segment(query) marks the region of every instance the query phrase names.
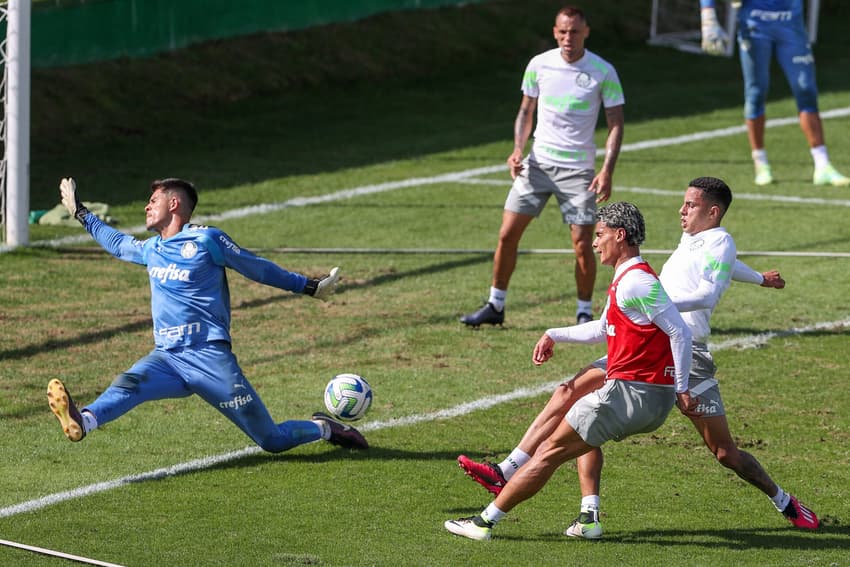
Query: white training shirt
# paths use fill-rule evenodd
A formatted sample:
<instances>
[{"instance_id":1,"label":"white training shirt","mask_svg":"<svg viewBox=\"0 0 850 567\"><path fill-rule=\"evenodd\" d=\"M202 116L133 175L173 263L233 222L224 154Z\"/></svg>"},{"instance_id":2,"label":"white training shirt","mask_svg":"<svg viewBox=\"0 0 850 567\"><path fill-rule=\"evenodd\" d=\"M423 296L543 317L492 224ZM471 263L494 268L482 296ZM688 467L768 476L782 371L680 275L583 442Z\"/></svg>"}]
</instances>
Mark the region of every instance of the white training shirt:
<instances>
[{"instance_id":1,"label":"white training shirt","mask_svg":"<svg viewBox=\"0 0 850 567\"><path fill-rule=\"evenodd\" d=\"M534 133L534 143L529 157L537 162L575 169L594 169L596 153L594 135L601 105L608 107L624 105L624 93L617 74L612 65L597 55L587 50L582 58L571 64L562 59L560 47L539 54L530 60L524 75L521 89L524 95L537 99L537 123Z\"/></svg>"},{"instance_id":2,"label":"white training shirt","mask_svg":"<svg viewBox=\"0 0 850 567\"><path fill-rule=\"evenodd\" d=\"M692 235L683 233L679 245L664 265L659 276L664 288L678 309L692 333L694 342L706 342L710 334L710 318L713 310L730 284L732 272L736 263L736 247L733 237L722 227L717 227Z\"/></svg>"}]
</instances>

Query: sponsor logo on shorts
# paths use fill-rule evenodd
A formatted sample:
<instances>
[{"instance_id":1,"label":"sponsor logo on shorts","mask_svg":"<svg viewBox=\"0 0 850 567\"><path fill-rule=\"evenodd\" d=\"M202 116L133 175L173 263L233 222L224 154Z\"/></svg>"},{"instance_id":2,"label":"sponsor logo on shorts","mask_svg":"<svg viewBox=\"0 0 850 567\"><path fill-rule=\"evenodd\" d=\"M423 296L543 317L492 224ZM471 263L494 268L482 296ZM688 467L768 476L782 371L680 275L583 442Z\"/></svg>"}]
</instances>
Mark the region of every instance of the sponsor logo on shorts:
<instances>
[{"instance_id":1,"label":"sponsor logo on shorts","mask_svg":"<svg viewBox=\"0 0 850 567\"><path fill-rule=\"evenodd\" d=\"M812 54L808 54L804 55L794 56L791 61L795 64L810 65L814 64L814 58Z\"/></svg>"},{"instance_id":2,"label":"sponsor logo on shorts","mask_svg":"<svg viewBox=\"0 0 850 567\"><path fill-rule=\"evenodd\" d=\"M244 406L246 406L253 401L253 397L249 394L245 396L237 395L233 399L220 402L219 407L223 409L233 409L237 410Z\"/></svg>"},{"instance_id":3,"label":"sponsor logo on shorts","mask_svg":"<svg viewBox=\"0 0 850 567\"><path fill-rule=\"evenodd\" d=\"M700 402L695 410L700 413L704 416L708 416L718 414L720 411L720 404L715 400L709 400L708 403Z\"/></svg>"}]
</instances>

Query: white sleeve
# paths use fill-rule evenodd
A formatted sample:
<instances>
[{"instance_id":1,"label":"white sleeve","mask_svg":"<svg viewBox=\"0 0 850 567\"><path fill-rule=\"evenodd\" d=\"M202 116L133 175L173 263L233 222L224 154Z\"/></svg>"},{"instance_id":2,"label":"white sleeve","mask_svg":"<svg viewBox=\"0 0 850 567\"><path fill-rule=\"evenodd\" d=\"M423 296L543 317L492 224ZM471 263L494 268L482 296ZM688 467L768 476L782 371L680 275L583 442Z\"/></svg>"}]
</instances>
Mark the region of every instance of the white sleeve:
<instances>
[{"instance_id":1,"label":"white sleeve","mask_svg":"<svg viewBox=\"0 0 850 567\"><path fill-rule=\"evenodd\" d=\"M750 283L760 285L764 282L764 276L736 258L732 274L732 280L746 283Z\"/></svg>"},{"instance_id":2,"label":"white sleeve","mask_svg":"<svg viewBox=\"0 0 850 567\"><path fill-rule=\"evenodd\" d=\"M725 288L722 288L714 283L702 278L696 290L686 296L675 297L671 295L671 299L679 312L685 312L703 309L712 309L719 300Z\"/></svg>"},{"instance_id":3,"label":"white sleeve","mask_svg":"<svg viewBox=\"0 0 850 567\"><path fill-rule=\"evenodd\" d=\"M677 393L686 392L689 387L689 377L692 360L692 333L683 320L677 309L670 308L662 311L654 316L653 323L669 336L675 369L675 389Z\"/></svg>"},{"instance_id":4,"label":"white sleeve","mask_svg":"<svg viewBox=\"0 0 850 567\"><path fill-rule=\"evenodd\" d=\"M548 329L545 333L556 343L561 343L566 342L584 344L594 344L602 342L606 340L606 328L605 319L601 319L592 321L579 325L557 328Z\"/></svg>"}]
</instances>

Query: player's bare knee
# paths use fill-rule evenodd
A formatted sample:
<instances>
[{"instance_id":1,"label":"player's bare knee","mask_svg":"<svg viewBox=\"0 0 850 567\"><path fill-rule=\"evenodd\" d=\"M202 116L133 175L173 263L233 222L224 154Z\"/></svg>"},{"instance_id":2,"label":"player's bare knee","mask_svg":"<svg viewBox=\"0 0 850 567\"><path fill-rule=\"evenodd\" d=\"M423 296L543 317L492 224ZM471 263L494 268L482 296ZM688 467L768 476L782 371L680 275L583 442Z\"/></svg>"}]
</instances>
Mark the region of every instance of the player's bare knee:
<instances>
[{"instance_id":1,"label":"player's bare knee","mask_svg":"<svg viewBox=\"0 0 850 567\"><path fill-rule=\"evenodd\" d=\"M736 447L732 446L731 447L723 446L719 446L714 452L716 458L719 463L725 467L734 470L738 469L740 461L740 454Z\"/></svg>"}]
</instances>

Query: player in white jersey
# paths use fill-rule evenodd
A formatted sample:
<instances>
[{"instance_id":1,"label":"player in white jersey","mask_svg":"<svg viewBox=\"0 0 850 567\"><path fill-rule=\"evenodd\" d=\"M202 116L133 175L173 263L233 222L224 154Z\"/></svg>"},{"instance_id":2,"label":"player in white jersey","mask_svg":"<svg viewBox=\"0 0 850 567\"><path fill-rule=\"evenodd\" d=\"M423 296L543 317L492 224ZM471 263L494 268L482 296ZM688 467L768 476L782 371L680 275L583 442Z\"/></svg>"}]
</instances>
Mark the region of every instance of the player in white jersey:
<instances>
[{"instance_id":1,"label":"player in white jersey","mask_svg":"<svg viewBox=\"0 0 850 567\"><path fill-rule=\"evenodd\" d=\"M691 181L679 212L683 231L679 245L663 268L659 277L670 298L680 311L693 336L693 357L690 379L691 392L700 398L698 409L702 415L690 418L717 460L770 497L776 507L796 527L814 529L819 525L816 515L775 483L753 456L737 447L730 433L715 374L716 368L706 345L710 332L710 316L734 274L735 279L778 288L784 287L784 282L776 271L760 275L736 260L736 248L733 237L719 224L733 198L728 186L719 179L703 177ZM605 380L605 360L601 359L582 370L574 379L560 386L531 425L520 443L501 464L476 462L461 454L458 464L474 479L491 492L499 493L504 485L533 455L542 441L563 419L566 412L576 399L588 391L598 388ZM578 458L578 467L582 498L580 515L564 533L569 536L597 539L603 535L599 517L599 481L603 464L601 450L596 450Z\"/></svg>"},{"instance_id":2,"label":"player in white jersey","mask_svg":"<svg viewBox=\"0 0 850 567\"><path fill-rule=\"evenodd\" d=\"M514 127L514 148L507 161L514 182L506 200L494 261L490 293L487 302L480 309L461 318L461 322L472 327L504 323L506 297L510 279L516 266L519 242L530 222L539 215L552 195L557 199L564 224L570 224L570 234L575 254L575 273L577 300L576 318L580 323L592 319L592 295L596 274L596 263L592 243L597 203L607 200L611 193L613 173L623 137L623 92L617 73L611 64L583 47L590 30L582 10L567 6L557 13L553 30L558 47L535 56L528 64L522 82L522 99ZM598 115L603 106L608 129L604 161L598 173L594 173L596 151L594 135ZM533 146L524 161L523 154L533 127L535 111L537 118Z\"/></svg>"},{"instance_id":3,"label":"player in white jersey","mask_svg":"<svg viewBox=\"0 0 850 567\"><path fill-rule=\"evenodd\" d=\"M109 226L87 210L76 197L76 183L70 178L60 182L62 202L100 245L120 260L146 266L149 276L155 348L112 382L95 401L79 410L62 381L53 378L48 385L48 403L69 441L79 441L99 426L118 418L138 405L149 401L198 395L236 425L264 450L277 453L321 438L348 448L368 448L368 443L357 430L320 412L314 413L311 420L289 420L278 424L273 420L258 393L244 376L231 349L230 320L230 297L225 268L229 268L257 282L324 300L336 287L338 268L334 268L328 276L314 279L285 269L238 246L227 234L217 228L188 224L198 199L192 183L174 178L153 181L151 196L145 209L147 229L156 233L153 237L140 241Z\"/></svg>"},{"instance_id":4,"label":"player in white jersey","mask_svg":"<svg viewBox=\"0 0 850 567\"><path fill-rule=\"evenodd\" d=\"M850 179L838 172L830 162L818 107L818 93L815 77L815 61L803 20L803 0L743 0L738 10L738 36L739 54L744 82L745 105L744 110L752 157L755 168L755 185L767 185L775 181L765 147L765 104L769 88L771 62L775 55L796 100L800 127L806 137L814 163L813 183L817 185L850 186ZM723 54L726 50L724 45L729 39L718 23L715 8L716 0L700 0L703 50L711 54Z\"/></svg>"}]
</instances>

